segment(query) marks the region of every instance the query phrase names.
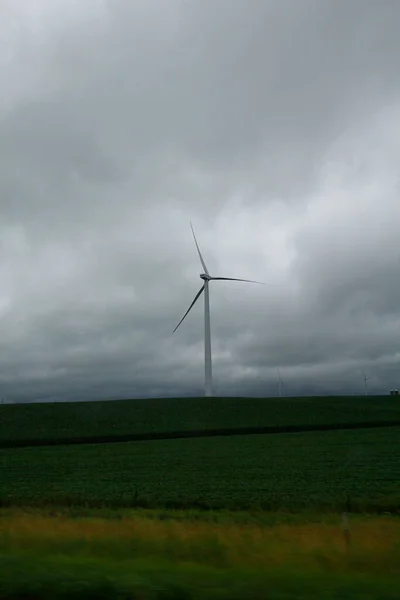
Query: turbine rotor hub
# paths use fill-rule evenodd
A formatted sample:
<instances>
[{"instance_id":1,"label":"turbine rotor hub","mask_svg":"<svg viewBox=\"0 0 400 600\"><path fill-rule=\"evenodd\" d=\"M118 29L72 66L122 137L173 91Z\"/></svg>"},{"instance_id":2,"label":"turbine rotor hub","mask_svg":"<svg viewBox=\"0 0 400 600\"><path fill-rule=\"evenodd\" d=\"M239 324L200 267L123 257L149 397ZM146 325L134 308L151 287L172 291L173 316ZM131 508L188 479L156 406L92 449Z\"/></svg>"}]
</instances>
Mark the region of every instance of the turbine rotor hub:
<instances>
[{"instance_id":1,"label":"turbine rotor hub","mask_svg":"<svg viewBox=\"0 0 400 600\"><path fill-rule=\"evenodd\" d=\"M210 281L211 277L208 275L204 273L201 273L199 277L205 281Z\"/></svg>"}]
</instances>

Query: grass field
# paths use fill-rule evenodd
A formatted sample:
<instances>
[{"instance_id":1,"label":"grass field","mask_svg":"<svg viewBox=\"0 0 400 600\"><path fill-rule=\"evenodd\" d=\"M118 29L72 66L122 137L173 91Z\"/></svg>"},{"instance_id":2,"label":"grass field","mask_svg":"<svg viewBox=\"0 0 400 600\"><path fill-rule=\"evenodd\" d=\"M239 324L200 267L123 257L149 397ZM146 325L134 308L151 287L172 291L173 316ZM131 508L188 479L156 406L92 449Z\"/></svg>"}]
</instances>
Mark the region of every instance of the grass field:
<instances>
[{"instance_id":1,"label":"grass field","mask_svg":"<svg viewBox=\"0 0 400 600\"><path fill-rule=\"evenodd\" d=\"M291 399L287 398L272 399L254 398L211 398L128 400L124 401L11 405L0 405L0 443L27 440L36 440L100 436L193 431L207 431L224 428L233 429L264 426L275 427L332 425L351 423L378 423L384 421L400 422L400 402L391 396L373 397L358 397L306 398Z\"/></svg>"},{"instance_id":2,"label":"grass field","mask_svg":"<svg viewBox=\"0 0 400 600\"><path fill-rule=\"evenodd\" d=\"M277 515L275 522L243 522L241 517L227 513L205 520L183 512L177 520L146 512L114 514L112 519L104 519L95 514L85 518L72 518L67 513L50 516L44 512L0 511L0 539L3 552L0 556L0 598L56 599L77 598L115 599L237 599L302 600L363 599L396 600L398 596L400 553L400 520L392 518L354 518L351 523L351 546L345 544L339 519L324 523L312 522L282 523Z\"/></svg>"},{"instance_id":3,"label":"grass field","mask_svg":"<svg viewBox=\"0 0 400 600\"><path fill-rule=\"evenodd\" d=\"M353 509L399 511L400 504L400 427L381 429L284 434L275 436L263 435L89 445L63 446L1 450L3 469L0 497L2 504L54 504L106 506L192 506L246 508L259 507L292 510L303 508L341 508L348 493L352 497Z\"/></svg>"}]
</instances>

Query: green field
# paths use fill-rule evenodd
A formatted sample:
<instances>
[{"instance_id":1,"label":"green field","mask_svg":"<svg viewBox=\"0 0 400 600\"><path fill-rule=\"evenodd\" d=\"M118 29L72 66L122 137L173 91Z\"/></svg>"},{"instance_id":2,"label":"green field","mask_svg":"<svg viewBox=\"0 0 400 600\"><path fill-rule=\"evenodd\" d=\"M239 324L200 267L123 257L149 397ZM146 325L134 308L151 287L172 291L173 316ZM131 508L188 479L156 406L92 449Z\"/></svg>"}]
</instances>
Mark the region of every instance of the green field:
<instances>
[{"instance_id":1,"label":"green field","mask_svg":"<svg viewBox=\"0 0 400 600\"><path fill-rule=\"evenodd\" d=\"M301 508L341 508L347 493L359 507L372 510L384 507L393 511L400 508L400 427L379 429L209 438L105 444L9 449L1 451L3 468L1 498L2 504L52 504L122 506L195 506L245 508L263 507L295 510Z\"/></svg>"},{"instance_id":2,"label":"green field","mask_svg":"<svg viewBox=\"0 0 400 600\"><path fill-rule=\"evenodd\" d=\"M23 510L0 510L0 599L65 600L70 598L105 600L262 600L394 600L398 599L400 520L392 517L355 517L351 519L352 543L349 548L345 543L338 518L319 523L311 520L281 521L276 515L275 520L244 521L236 513L192 514L181 512L177 520L170 514L157 515L151 511L129 511L116 513L110 518L102 518L94 511L87 511L86 519L66 512Z\"/></svg>"},{"instance_id":3,"label":"green field","mask_svg":"<svg viewBox=\"0 0 400 600\"><path fill-rule=\"evenodd\" d=\"M110 402L0 406L0 444L32 442L32 446L0 448L0 599L59 600L69 598L165 600L182 599L323 599L396 600L399 587L400 439L400 404L391 397L346 398L141 400ZM241 428L262 426L280 428L281 433L200 437L90 444L90 439L158 433L195 432L207 435L222 429L238 433ZM346 544L339 515L345 508L351 514L351 545ZM319 428L338 425L337 430L284 433L291 426ZM86 439L87 443L64 445L60 441ZM359 429L339 429L347 424L360 425ZM375 428L363 429L364 424L375 424ZM37 446L45 440L54 446Z\"/></svg>"},{"instance_id":4,"label":"green field","mask_svg":"<svg viewBox=\"0 0 400 600\"><path fill-rule=\"evenodd\" d=\"M62 438L82 438L94 436L110 436L189 431L207 431L223 428L232 429L265 426L271 427L337 425L349 423L378 423L384 421L400 422L400 402L391 396L373 397L289 398L269 399L259 398L210 398L129 400L121 401L41 404L0 405L0 443L25 440L56 440Z\"/></svg>"}]
</instances>

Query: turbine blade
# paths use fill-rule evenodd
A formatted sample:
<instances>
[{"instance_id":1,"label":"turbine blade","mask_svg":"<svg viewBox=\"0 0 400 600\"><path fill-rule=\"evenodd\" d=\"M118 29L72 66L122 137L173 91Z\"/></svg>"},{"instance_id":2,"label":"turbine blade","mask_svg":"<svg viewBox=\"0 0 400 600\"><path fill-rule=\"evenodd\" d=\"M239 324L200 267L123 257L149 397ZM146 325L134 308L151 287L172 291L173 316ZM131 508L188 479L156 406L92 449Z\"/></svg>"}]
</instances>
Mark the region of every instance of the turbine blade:
<instances>
[{"instance_id":1,"label":"turbine blade","mask_svg":"<svg viewBox=\"0 0 400 600\"><path fill-rule=\"evenodd\" d=\"M204 269L204 271L208 276L209 274L209 273L204 260L200 251L199 247L194 231L192 223L190 221L190 227L191 225L192 232L197 249L199 256L201 262Z\"/></svg>"},{"instance_id":2,"label":"turbine blade","mask_svg":"<svg viewBox=\"0 0 400 600\"><path fill-rule=\"evenodd\" d=\"M183 321L190 311L200 296L204 290L205 285L203 285L197 294L186 312L173 331L173 333L174 333Z\"/></svg>"},{"instance_id":3,"label":"turbine blade","mask_svg":"<svg viewBox=\"0 0 400 600\"><path fill-rule=\"evenodd\" d=\"M257 281L244 279L231 278L225 277L211 277L211 280L218 280L237 281L254 283L262 285L266 285L265 283Z\"/></svg>"}]
</instances>

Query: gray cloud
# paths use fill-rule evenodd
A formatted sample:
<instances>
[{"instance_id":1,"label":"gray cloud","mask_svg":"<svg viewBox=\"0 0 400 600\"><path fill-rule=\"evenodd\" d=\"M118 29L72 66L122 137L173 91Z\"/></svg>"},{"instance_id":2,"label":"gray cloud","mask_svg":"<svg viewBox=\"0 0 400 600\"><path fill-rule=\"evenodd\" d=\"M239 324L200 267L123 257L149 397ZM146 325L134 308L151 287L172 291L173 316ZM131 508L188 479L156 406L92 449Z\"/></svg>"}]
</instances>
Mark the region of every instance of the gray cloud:
<instances>
[{"instance_id":1,"label":"gray cloud","mask_svg":"<svg viewBox=\"0 0 400 600\"><path fill-rule=\"evenodd\" d=\"M214 364L217 394L276 394L277 366L281 369L287 393L330 393L363 390L362 371L369 371L371 392L398 386L398 333L400 324L399 151L400 80L398 70L400 5L394 0L375 2L364 0L178 0L90 1L40 0L30 8L11 1L2 3L0 26L0 240L1 394L16 400L202 394L203 369L202 306L198 305L175 335L171 331L200 287L198 260L188 224L192 219L210 270L216 274L264 280L266 287L216 281L211 290Z\"/></svg>"}]
</instances>

